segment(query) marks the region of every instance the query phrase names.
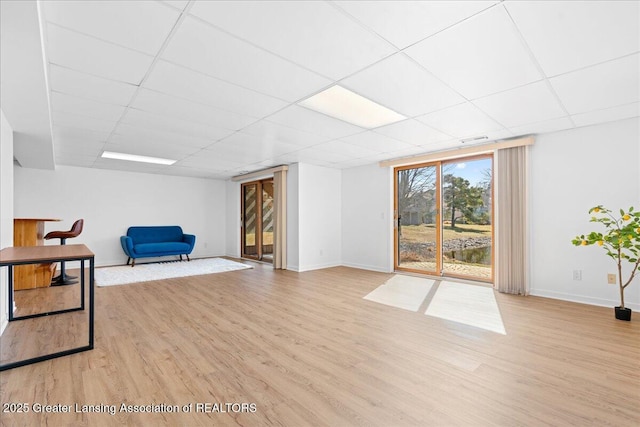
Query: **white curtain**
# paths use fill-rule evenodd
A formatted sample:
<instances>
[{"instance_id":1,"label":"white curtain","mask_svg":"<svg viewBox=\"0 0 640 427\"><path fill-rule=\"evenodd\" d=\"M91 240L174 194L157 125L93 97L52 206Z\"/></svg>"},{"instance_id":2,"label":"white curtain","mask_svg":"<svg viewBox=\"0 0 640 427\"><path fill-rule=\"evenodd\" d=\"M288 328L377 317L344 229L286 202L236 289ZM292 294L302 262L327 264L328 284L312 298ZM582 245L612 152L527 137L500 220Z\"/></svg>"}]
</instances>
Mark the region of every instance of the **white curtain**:
<instances>
[{"instance_id":1,"label":"white curtain","mask_svg":"<svg viewBox=\"0 0 640 427\"><path fill-rule=\"evenodd\" d=\"M528 198L527 190L528 164L528 146L510 148L497 150L496 179L496 230L496 257L494 281L494 286L499 292L522 295L527 295L529 291L528 272L528 228L527 224Z\"/></svg>"},{"instance_id":2,"label":"white curtain","mask_svg":"<svg viewBox=\"0 0 640 427\"><path fill-rule=\"evenodd\" d=\"M274 242L273 265L275 269L287 269L287 252L286 243L287 239L286 228L287 187L286 189L287 173L286 169L274 172L274 213L275 217L274 224Z\"/></svg>"}]
</instances>

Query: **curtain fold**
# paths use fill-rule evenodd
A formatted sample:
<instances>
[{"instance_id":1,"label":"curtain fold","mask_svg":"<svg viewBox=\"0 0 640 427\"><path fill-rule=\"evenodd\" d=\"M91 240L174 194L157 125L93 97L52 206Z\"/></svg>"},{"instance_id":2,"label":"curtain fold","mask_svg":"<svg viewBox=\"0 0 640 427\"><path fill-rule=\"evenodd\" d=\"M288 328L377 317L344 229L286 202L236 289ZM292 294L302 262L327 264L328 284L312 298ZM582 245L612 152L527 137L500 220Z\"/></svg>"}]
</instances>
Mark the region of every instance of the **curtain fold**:
<instances>
[{"instance_id":1,"label":"curtain fold","mask_svg":"<svg viewBox=\"0 0 640 427\"><path fill-rule=\"evenodd\" d=\"M287 240L286 229L287 185L286 187L287 175L287 170L283 170L274 172L274 234L273 241L274 245L273 262L274 269L287 269L287 251L286 242Z\"/></svg>"},{"instance_id":2,"label":"curtain fold","mask_svg":"<svg viewBox=\"0 0 640 427\"><path fill-rule=\"evenodd\" d=\"M527 223L528 201L528 146L497 150L496 175L497 180L496 191L496 258L494 280L494 286L499 292L522 295L528 295L529 291L528 270L528 227Z\"/></svg>"}]
</instances>

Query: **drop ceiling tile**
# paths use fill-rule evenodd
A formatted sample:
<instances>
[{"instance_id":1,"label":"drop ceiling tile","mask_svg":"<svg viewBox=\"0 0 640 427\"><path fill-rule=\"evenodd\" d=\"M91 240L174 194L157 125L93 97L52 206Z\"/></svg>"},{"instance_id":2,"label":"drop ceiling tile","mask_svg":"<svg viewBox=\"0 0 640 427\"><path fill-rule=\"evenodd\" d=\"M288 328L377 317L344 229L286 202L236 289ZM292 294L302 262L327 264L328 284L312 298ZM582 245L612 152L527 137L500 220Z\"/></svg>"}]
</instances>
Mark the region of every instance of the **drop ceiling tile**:
<instances>
[{"instance_id":1,"label":"drop ceiling tile","mask_svg":"<svg viewBox=\"0 0 640 427\"><path fill-rule=\"evenodd\" d=\"M468 99L473 99L527 84L541 79L542 77L523 45L519 35L504 8L498 5L410 47L404 52L424 66L432 73Z\"/></svg>"},{"instance_id":2,"label":"drop ceiling tile","mask_svg":"<svg viewBox=\"0 0 640 427\"><path fill-rule=\"evenodd\" d=\"M118 81L134 84L139 84L153 61L153 57L65 29L52 24L48 24L46 42L48 59L50 63L59 65L94 75Z\"/></svg>"},{"instance_id":3,"label":"drop ceiling tile","mask_svg":"<svg viewBox=\"0 0 640 427\"><path fill-rule=\"evenodd\" d=\"M324 150L314 146L315 147L309 147L294 153L298 162L309 163L322 166L328 166L334 163L346 161L353 159L353 157L342 152Z\"/></svg>"},{"instance_id":4,"label":"drop ceiling tile","mask_svg":"<svg viewBox=\"0 0 640 427\"><path fill-rule=\"evenodd\" d=\"M432 128L414 119L411 119L396 123L375 129L374 132L379 133L410 144L422 146L445 140L451 140L453 137Z\"/></svg>"},{"instance_id":5,"label":"drop ceiling tile","mask_svg":"<svg viewBox=\"0 0 640 427\"><path fill-rule=\"evenodd\" d=\"M268 159L255 163L251 164L250 167L251 169L255 168L255 170L258 170L270 168L282 165L282 163L277 163L272 159Z\"/></svg>"},{"instance_id":6,"label":"drop ceiling tile","mask_svg":"<svg viewBox=\"0 0 640 427\"><path fill-rule=\"evenodd\" d=\"M62 142L69 141L75 141L98 142L104 143L109 136L111 130L98 132L93 130L74 127L74 126L69 127L60 125L53 125L53 140Z\"/></svg>"},{"instance_id":7,"label":"drop ceiling tile","mask_svg":"<svg viewBox=\"0 0 640 427\"><path fill-rule=\"evenodd\" d=\"M224 173L224 171L214 170L200 169L192 167L181 166L174 164L162 170L162 174L165 175L180 176L187 177L208 179L219 180L223 180L230 176Z\"/></svg>"},{"instance_id":8,"label":"drop ceiling tile","mask_svg":"<svg viewBox=\"0 0 640 427\"><path fill-rule=\"evenodd\" d=\"M181 13L156 2L145 1L44 1L41 3L46 21L54 23L60 26L151 55L156 55Z\"/></svg>"},{"instance_id":9,"label":"drop ceiling tile","mask_svg":"<svg viewBox=\"0 0 640 427\"><path fill-rule=\"evenodd\" d=\"M268 159L280 155L299 150L302 148L298 145L286 142L279 139L263 135L257 136L241 132L237 132L222 141L226 145L234 145L240 147L244 150L248 150L259 154L261 159ZM215 145L210 148L215 150Z\"/></svg>"},{"instance_id":10,"label":"drop ceiling tile","mask_svg":"<svg viewBox=\"0 0 640 427\"><path fill-rule=\"evenodd\" d=\"M329 139L329 138L314 134L301 131L264 120L253 124L243 129L242 132L256 137L265 142L270 141L287 143L302 147L314 145Z\"/></svg>"},{"instance_id":11,"label":"drop ceiling tile","mask_svg":"<svg viewBox=\"0 0 640 427\"><path fill-rule=\"evenodd\" d=\"M58 92L52 92L50 95L50 101L52 110L57 111L85 115L89 117L111 121L118 121L126 109L124 106L102 103L91 100L85 98L68 95Z\"/></svg>"},{"instance_id":12,"label":"drop ceiling tile","mask_svg":"<svg viewBox=\"0 0 640 427\"><path fill-rule=\"evenodd\" d=\"M295 101L317 91L331 83L331 81L279 57L229 35L193 18L186 18L174 36L161 57L172 62L247 88L288 101Z\"/></svg>"},{"instance_id":13,"label":"drop ceiling tile","mask_svg":"<svg viewBox=\"0 0 640 427\"><path fill-rule=\"evenodd\" d=\"M571 116L577 127L578 126L584 126L631 118L640 116L640 103L637 102L633 103L596 111L592 111Z\"/></svg>"},{"instance_id":14,"label":"drop ceiling tile","mask_svg":"<svg viewBox=\"0 0 640 427\"><path fill-rule=\"evenodd\" d=\"M635 54L549 79L551 84L562 102L571 115L640 101L640 54Z\"/></svg>"},{"instance_id":15,"label":"drop ceiling tile","mask_svg":"<svg viewBox=\"0 0 640 427\"><path fill-rule=\"evenodd\" d=\"M212 140L208 139L187 136L183 134L179 134L154 128L134 126L126 123L120 122L116 128L112 137L121 136L125 138L147 142L153 142L179 145L181 146L203 148L212 144Z\"/></svg>"},{"instance_id":16,"label":"drop ceiling tile","mask_svg":"<svg viewBox=\"0 0 640 427\"><path fill-rule=\"evenodd\" d=\"M398 53L342 81L342 85L374 101L406 116L411 117L437 110L464 102L464 98L451 89L402 53Z\"/></svg>"},{"instance_id":17,"label":"drop ceiling tile","mask_svg":"<svg viewBox=\"0 0 640 427\"><path fill-rule=\"evenodd\" d=\"M496 3L495 1L360 1L336 1L337 5L399 48L404 48L427 37L435 34L458 22L467 18Z\"/></svg>"},{"instance_id":18,"label":"drop ceiling tile","mask_svg":"<svg viewBox=\"0 0 640 427\"><path fill-rule=\"evenodd\" d=\"M375 150L363 147L358 145L350 144L340 140L326 142L313 146L314 150L326 151L335 153L345 157L347 159L356 159L380 154L380 151Z\"/></svg>"},{"instance_id":19,"label":"drop ceiling tile","mask_svg":"<svg viewBox=\"0 0 640 427\"><path fill-rule=\"evenodd\" d=\"M82 141L68 141L62 142L54 140L54 151L56 155L67 156L65 155L74 156L83 156L97 158L103 152L104 143L100 142Z\"/></svg>"},{"instance_id":20,"label":"drop ceiling tile","mask_svg":"<svg viewBox=\"0 0 640 427\"><path fill-rule=\"evenodd\" d=\"M278 165L289 165L300 162L300 150L298 151L275 157L276 158L271 159L273 164Z\"/></svg>"},{"instance_id":21,"label":"drop ceiling tile","mask_svg":"<svg viewBox=\"0 0 640 427\"><path fill-rule=\"evenodd\" d=\"M554 76L639 51L640 47L640 3L636 1L510 1L504 3L530 48L547 76Z\"/></svg>"},{"instance_id":22,"label":"drop ceiling tile","mask_svg":"<svg viewBox=\"0 0 640 427\"><path fill-rule=\"evenodd\" d=\"M361 159L348 160L334 163L334 166L341 169L345 169L368 165L375 163L375 162L365 158L359 158Z\"/></svg>"},{"instance_id":23,"label":"drop ceiling tile","mask_svg":"<svg viewBox=\"0 0 640 427\"><path fill-rule=\"evenodd\" d=\"M502 129L502 126L490 118L471 103L466 103L418 117L417 120L433 128L456 138L461 138L486 135L489 132Z\"/></svg>"},{"instance_id":24,"label":"drop ceiling tile","mask_svg":"<svg viewBox=\"0 0 640 427\"><path fill-rule=\"evenodd\" d=\"M121 121L135 126L144 127L156 130L169 132L175 134L204 139L208 139L212 143L229 135L234 132L231 130L212 127L190 122L175 118L171 118L150 113L140 110L129 108Z\"/></svg>"},{"instance_id":25,"label":"drop ceiling tile","mask_svg":"<svg viewBox=\"0 0 640 427\"><path fill-rule=\"evenodd\" d=\"M225 110L215 108L199 103L197 103L158 92L145 89L141 89L132 104L132 107L144 111L169 117L225 129L236 130L240 129L256 121L256 118L235 113Z\"/></svg>"},{"instance_id":26,"label":"drop ceiling tile","mask_svg":"<svg viewBox=\"0 0 640 427\"><path fill-rule=\"evenodd\" d=\"M267 121L293 128L306 132L323 136L332 139L363 132L365 129L311 110L297 105L292 105L266 118Z\"/></svg>"},{"instance_id":27,"label":"drop ceiling tile","mask_svg":"<svg viewBox=\"0 0 640 427\"><path fill-rule=\"evenodd\" d=\"M239 165L255 163L264 159L261 153L249 150L233 141L222 141L208 147L207 149L197 155L207 155L211 157L211 162L215 162L227 164L237 164Z\"/></svg>"},{"instance_id":28,"label":"drop ceiling tile","mask_svg":"<svg viewBox=\"0 0 640 427\"><path fill-rule=\"evenodd\" d=\"M390 153L392 152L385 152L387 153L382 153L362 159L370 163L376 163L382 161L391 159L400 158L400 156L395 156Z\"/></svg>"},{"instance_id":29,"label":"drop ceiling tile","mask_svg":"<svg viewBox=\"0 0 640 427\"><path fill-rule=\"evenodd\" d=\"M145 81L144 87L175 96L237 113L255 117L264 117L288 105L281 100L204 75L160 60Z\"/></svg>"},{"instance_id":30,"label":"drop ceiling tile","mask_svg":"<svg viewBox=\"0 0 640 427\"><path fill-rule=\"evenodd\" d=\"M561 117L555 119L547 120L540 122L527 124L522 126L510 127L509 129L515 136L519 136L531 134L540 134L564 130L573 128L575 126L569 117Z\"/></svg>"},{"instance_id":31,"label":"drop ceiling tile","mask_svg":"<svg viewBox=\"0 0 640 427\"><path fill-rule=\"evenodd\" d=\"M186 167L216 171L225 171L244 166L244 163L236 162L226 159L222 159L216 151L204 150L185 158L176 163L177 166Z\"/></svg>"},{"instance_id":32,"label":"drop ceiling tile","mask_svg":"<svg viewBox=\"0 0 640 427\"><path fill-rule=\"evenodd\" d=\"M162 3L164 3L182 11L186 6L189 2L191 0L163 0Z\"/></svg>"},{"instance_id":33,"label":"drop ceiling tile","mask_svg":"<svg viewBox=\"0 0 640 427\"><path fill-rule=\"evenodd\" d=\"M58 111L53 110L52 113L52 120L54 128L59 126L64 127L68 127L81 129L85 129L96 132L110 133L116 127L116 120L102 120L90 117L84 115Z\"/></svg>"},{"instance_id":34,"label":"drop ceiling tile","mask_svg":"<svg viewBox=\"0 0 640 427\"><path fill-rule=\"evenodd\" d=\"M232 2L196 2L189 12L230 33L316 72L336 80L344 77L396 51L392 46L372 32L366 29L327 2L311 1L290 2L286 1L274 2L236 1Z\"/></svg>"},{"instance_id":35,"label":"drop ceiling tile","mask_svg":"<svg viewBox=\"0 0 640 427\"><path fill-rule=\"evenodd\" d=\"M506 127L513 127L517 126L565 116L566 114L549 88L546 82L542 81L531 84L504 92L488 96L474 101L475 105L487 114Z\"/></svg>"},{"instance_id":36,"label":"drop ceiling tile","mask_svg":"<svg viewBox=\"0 0 640 427\"><path fill-rule=\"evenodd\" d=\"M382 153L407 149L414 147L412 144L405 143L383 135L370 131L369 131L339 139L344 142L362 147Z\"/></svg>"},{"instance_id":37,"label":"drop ceiling tile","mask_svg":"<svg viewBox=\"0 0 640 427\"><path fill-rule=\"evenodd\" d=\"M51 65L49 69L49 78L51 90L81 97L87 98L106 103L127 106L137 89L137 85L119 82L91 75L55 65Z\"/></svg>"},{"instance_id":38,"label":"drop ceiling tile","mask_svg":"<svg viewBox=\"0 0 640 427\"><path fill-rule=\"evenodd\" d=\"M169 158L179 158L196 153L202 149L194 145L186 144L178 144L172 141L147 138L142 138L132 137L128 135L114 134L109 138L108 146L134 147L139 150L145 150L149 153L153 153L155 148L159 149L156 154L146 154L149 155L159 157L169 156ZM108 151L119 151L106 148L104 149Z\"/></svg>"},{"instance_id":39,"label":"drop ceiling tile","mask_svg":"<svg viewBox=\"0 0 640 427\"><path fill-rule=\"evenodd\" d=\"M385 153L387 158L393 157L394 158L413 156L421 155L431 150L428 146L412 146L412 147L404 149L392 151L387 153Z\"/></svg>"},{"instance_id":40,"label":"drop ceiling tile","mask_svg":"<svg viewBox=\"0 0 640 427\"><path fill-rule=\"evenodd\" d=\"M91 156L71 154L62 154L54 156L56 165L62 165L91 168L95 161L95 157Z\"/></svg>"}]
</instances>

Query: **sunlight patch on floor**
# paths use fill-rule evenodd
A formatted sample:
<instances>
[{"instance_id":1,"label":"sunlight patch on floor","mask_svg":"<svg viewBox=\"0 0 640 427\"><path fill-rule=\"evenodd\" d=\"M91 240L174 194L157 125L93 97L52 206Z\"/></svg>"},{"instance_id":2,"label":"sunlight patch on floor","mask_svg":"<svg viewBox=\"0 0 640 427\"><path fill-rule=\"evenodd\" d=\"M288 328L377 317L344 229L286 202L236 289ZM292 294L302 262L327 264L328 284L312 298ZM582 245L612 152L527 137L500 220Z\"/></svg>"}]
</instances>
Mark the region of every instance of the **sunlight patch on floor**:
<instances>
[{"instance_id":1,"label":"sunlight patch on floor","mask_svg":"<svg viewBox=\"0 0 640 427\"><path fill-rule=\"evenodd\" d=\"M411 311L417 312L433 285L434 281L410 276L396 275L364 297L364 299L375 302Z\"/></svg>"},{"instance_id":2,"label":"sunlight patch on floor","mask_svg":"<svg viewBox=\"0 0 640 427\"><path fill-rule=\"evenodd\" d=\"M424 315L426 315L452 321L506 335L505 329L497 302L492 288L484 286L445 281L439 281L436 289L429 301L425 301L437 281L429 279L397 274L363 298L367 300L394 307L417 312L423 303L428 304Z\"/></svg>"},{"instance_id":3,"label":"sunlight patch on floor","mask_svg":"<svg viewBox=\"0 0 640 427\"><path fill-rule=\"evenodd\" d=\"M506 335L504 326L493 289L489 287L442 281L439 286L425 313L427 315L476 327Z\"/></svg>"}]
</instances>

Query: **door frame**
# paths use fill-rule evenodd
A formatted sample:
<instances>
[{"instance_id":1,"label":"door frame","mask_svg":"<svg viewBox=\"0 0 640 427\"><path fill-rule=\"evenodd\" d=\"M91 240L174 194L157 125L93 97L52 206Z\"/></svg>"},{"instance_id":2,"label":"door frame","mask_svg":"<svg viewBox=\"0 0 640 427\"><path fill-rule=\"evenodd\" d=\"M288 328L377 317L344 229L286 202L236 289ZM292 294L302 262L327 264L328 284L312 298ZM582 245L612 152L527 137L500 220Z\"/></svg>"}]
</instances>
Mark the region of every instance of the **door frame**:
<instances>
[{"instance_id":1,"label":"door frame","mask_svg":"<svg viewBox=\"0 0 640 427\"><path fill-rule=\"evenodd\" d=\"M494 153L490 152L468 156L451 158L435 161L395 167L393 172L394 186L393 201L394 223L393 238L394 258L393 263L394 267L394 271L401 271L431 276L446 277L482 282L493 283L494 279L495 265L495 203L494 168L495 160ZM441 182L442 178L442 166L449 163L456 163L467 161L479 160L480 159L490 159L491 163L491 262L491 275L489 279L484 279L479 277L448 273L444 274L443 265L442 248L443 238L442 233L443 229L442 212L443 203ZM404 170L420 168L434 166L436 167L436 199L437 203L436 210L436 271L429 271L399 266L399 248L398 221L400 213L398 211L398 172Z\"/></svg>"},{"instance_id":2,"label":"door frame","mask_svg":"<svg viewBox=\"0 0 640 427\"><path fill-rule=\"evenodd\" d=\"M394 168L394 191L393 198L394 228L393 232L394 246L394 270L429 275L441 275L442 271L441 262L441 227L437 225L441 224L440 217L441 213L440 211L441 201L440 174L439 170L440 166L440 162L430 162L413 165L403 166ZM399 266L399 221L401 218L398 205L398 175L400 171L412 169L422 168L425 167L436 167L435 197L436 203L435 213L436 235L436 271L430 271L408 268Z\"/></svg>"},{"instance_id":3,"label":"door frame","mask_svg":"<svg viewBox=\"0 0 640 427\"><path fill-rule=\"evenodd\" d=\"M246 182L242 183L240 189L240 197L241 201L240 214L240 254L241 258L246 258L266 262L273 262L271 261L265 261L263 255L263 246L262 242L263 238L263 186L265 182L271 182L275 181L272 177L259 180ZM245 187L255 185L256 185L256 230L254 243L256 247L256 254L245 254Z\"/></svg>"}]
</instances>

